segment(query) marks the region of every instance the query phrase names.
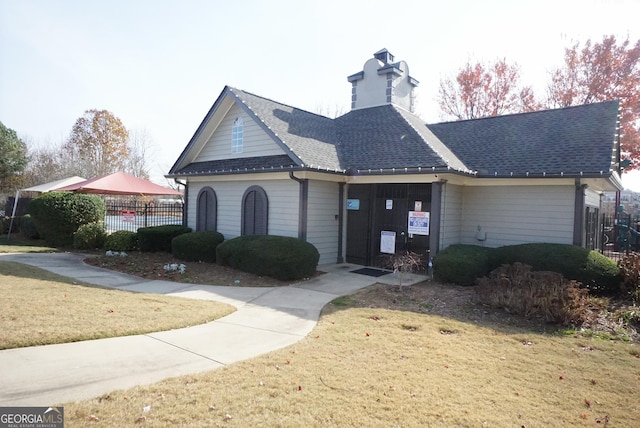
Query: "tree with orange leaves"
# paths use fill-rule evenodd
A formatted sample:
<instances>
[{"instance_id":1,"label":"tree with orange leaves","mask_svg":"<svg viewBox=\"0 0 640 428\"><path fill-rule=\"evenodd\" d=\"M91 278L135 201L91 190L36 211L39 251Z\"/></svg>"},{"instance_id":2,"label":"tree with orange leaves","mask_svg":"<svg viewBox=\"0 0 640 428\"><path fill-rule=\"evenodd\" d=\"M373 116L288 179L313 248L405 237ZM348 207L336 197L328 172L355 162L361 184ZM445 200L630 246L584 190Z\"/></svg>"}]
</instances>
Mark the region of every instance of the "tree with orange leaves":
<instances>
[{"instance_id":1,"label":"tree with orange leaves","mask_svg":"<svg viewBox=\"0 0 640 428\"><path fill-rule=\"evenodd\" d=\"M564 107L618 99L621 107L620 115L621 123L620 138L623 157L631 159L640 159L640 39L633 44L627 39L619 43L614 35L604 37L601 43L593 43L589 39L582 48L576 42L572 47L565 49L565 65L552 72L548 87L547 107ZM627 169L640 169L640 164L633 164Z\"/></svg>"},{"instance_id":2,"label":"tree with orange leaves","mask_svg":"<svg viewBox=\"0 0 640 428\"><path fill-rule=\"evenodd\" d=\"M503 59L491 65L467 62L459 71L454 81L448 78L441 81L437 100L445 117L461 120L470 119L536 110L539 106L535 99L531 86L519 86L520 76L519 66L509 64Z\"/></svg>"},{"instance_id":3,"label":"tree with orange leaves","mask_svg":"<svg viewBox=\"0 0 640 428\"><path fill-rule=\"evenodd\" d=\"M589 39L582 48L579 42L565 49L564 65L551 72L545 101L538 102L529 86L519 86L520 73L517 66L507 64L505 60L497 61L494 65L487 67L479 63L473 64L469 62L458 72L455 80L447 79L441 80L437 100L445 117L460 120L537 110L543 108L559 108L619 99L621 108L620 116L621 122L620 134L622 158L639 160L626 169L640 169L640 40L634 43L627 39L619 43L614 35L604 36L602 42L593 43Z\"/></svg>"}]
</instances>

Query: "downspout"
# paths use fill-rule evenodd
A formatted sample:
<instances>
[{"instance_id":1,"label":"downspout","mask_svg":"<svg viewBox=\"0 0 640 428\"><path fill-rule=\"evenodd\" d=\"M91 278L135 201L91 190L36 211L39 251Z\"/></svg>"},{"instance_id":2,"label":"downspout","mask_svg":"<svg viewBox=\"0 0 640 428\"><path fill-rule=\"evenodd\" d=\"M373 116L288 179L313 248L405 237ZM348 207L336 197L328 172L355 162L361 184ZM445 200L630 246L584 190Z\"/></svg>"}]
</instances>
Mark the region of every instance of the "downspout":
<instances>
[{"instance_id":1,"label":"downspout","mask_svg":"<svg viewBox=\"0 0 640 428\"><path fill-rule=\"evenodd\" d=\"M293 171L289 171L289 177L300 184L299 191L299 215L298 238L305 241L307 240L307 231L308 209L308 179L300 179L294 176Z\"/></svg>"},{"instance_id":2,"label":"downspout","mask_svg":"<svg viewBox=\"0 0 640 428\"><path fill-rule=\"evenodd\" d=\"M431 200L430 228L429 245L429 249L430 257L434 257L440 250L441 227L443 223L441 219L443 203L443 192L444 182L441 181L432 183Z\"/></svg>"},{"instance_id":3,"label":"downspout","mask_svg":"<svg viewBox=\"0 0 640 428\"><path fill-rule=\"evenodd\" d=\"M182 182L177 179L174 178L174 180L177 184L185 186L184 187L184 193L183 210L183 214L182 225L186 227L187 226L188 210L188 182Z\"/></svg>"},{"instance_id":4,"label":"downspout","mask_svg":"<svg viewBox=\"0 0 640 428\"><path fill-rule=\"evenodd\" d=\"M573 245L579 246L583 246L584 242L583 236L585 213L585 194L587 186L586 184L581 184L579 179L575 179L575 193L574 216Z\"/></svg>"},{"instance_id":5,"label":"downspout","mask_svg":"<svg viewBox=\"0 0 640 428\"><path fill-rule=\"evenodd\" d=\"M344 213L344 194L345 183L339 182L339 198L338 221L338 246L337 263L339 264L344 263L343 250L343 235Z\"/></svg>"}]
</instances>

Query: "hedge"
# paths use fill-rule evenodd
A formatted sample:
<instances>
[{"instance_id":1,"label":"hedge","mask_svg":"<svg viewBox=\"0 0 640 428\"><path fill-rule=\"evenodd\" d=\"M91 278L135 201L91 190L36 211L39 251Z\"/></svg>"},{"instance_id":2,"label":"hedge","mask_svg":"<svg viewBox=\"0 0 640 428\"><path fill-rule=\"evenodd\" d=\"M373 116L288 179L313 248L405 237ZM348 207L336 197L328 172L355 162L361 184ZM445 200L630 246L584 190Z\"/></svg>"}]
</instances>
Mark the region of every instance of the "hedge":
<instances>
[{"instance_id":1,"label":"hedge","mask_svg":"<svg viewBox=\"0 0 640 428\"><path fill-rule=\"evenodd\" d=\"M269 235L247 235L228 240L218 245L216 252L217 263L230 266L236 269L258 275L271 277L282 280L292 280L310 277L315 274L319 258L319 253L313 245L300 239L289 237Z\"/></svg>"},{"instance_id":2,"label":"hedge","mask_svg":"<svg viewBox=\"0 0 640 428\"><path fill-rule=\"evenodd\" d=\"M155 252L159 251L171 253L171 243L173 238L182 234L191 232L193 230L188 227L177 225L161 225L163 226L158 226L139 228L137 232L139 249L143 252Z\"/></svg>"},{"instance_id":3,"label":"hedge","mask_svg":"<svg viewBox=\"0 0 640 428\"><path fill-rule=\"evenodd\" d=\"M224 241L224 237L221 233L214 231L197 231L195 232L185 233L173 238L171 245L172 255L179 259L187 261L200 261L213 263L216 262L216 247Z\"/></svg>"},{"instance_id":4,"label":"hedge","mask_svg":"<svg viewBox=\"0 0 640 428\"><path fill-rule=\"evenodd\" d=\"M73 235L81 225L103 221L105 214L105 204L99 196L78 193L64 192L50 192L32 200L29 206L29 212L35 224L38 234L50 245L63 247L73 245Z\"/></svg>"},{"instance_id":5,"label":"hedge","mask_svg":"<svg viewBox=\"0 0 640 428\"><path fill-rule=\"evenodd\" d=\"M493 270L503 265L510 265L518 262L531 266L534 271L550 271L560 273L567 279L579 281L594 294L606 294L611 295L617 293L621 282L620 271L616 263L598 252L573 245L542 243L532 243L494 248L490 248L473 245L466 245L460 244L449 246L434 257L434 276L438 281L447 282L463 285L473 285L476 279L486 276Z\"/></svg>"}]
</instances>

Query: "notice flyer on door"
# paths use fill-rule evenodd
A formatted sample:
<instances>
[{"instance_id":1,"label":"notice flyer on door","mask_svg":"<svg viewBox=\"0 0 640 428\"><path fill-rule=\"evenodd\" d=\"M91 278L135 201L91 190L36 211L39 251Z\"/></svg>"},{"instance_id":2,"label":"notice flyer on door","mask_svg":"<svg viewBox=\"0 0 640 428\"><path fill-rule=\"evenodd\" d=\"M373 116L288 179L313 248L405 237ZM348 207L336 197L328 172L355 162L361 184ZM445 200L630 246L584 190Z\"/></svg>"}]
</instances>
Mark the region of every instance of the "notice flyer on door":
<instances>
[{"instance_id":1,"label":"notice flyer on door","mask_svg":"<svg viewBox=\"0 0 640 428\"><path fill-rule=\"evenodd\" d=\"M429 224L430 214L429 212L413 211L409 211L408 218L408 233L411 235L429 235Z\"/></svg>"}]
</instances>

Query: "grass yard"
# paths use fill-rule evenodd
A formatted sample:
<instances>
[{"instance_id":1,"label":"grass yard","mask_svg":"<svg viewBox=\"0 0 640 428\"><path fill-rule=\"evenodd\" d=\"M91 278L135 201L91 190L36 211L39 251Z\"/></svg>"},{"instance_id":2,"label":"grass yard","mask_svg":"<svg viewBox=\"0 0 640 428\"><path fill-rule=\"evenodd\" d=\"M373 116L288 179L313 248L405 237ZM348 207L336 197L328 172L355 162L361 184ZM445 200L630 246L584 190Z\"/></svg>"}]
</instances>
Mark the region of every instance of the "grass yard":
<instances>
[{"instance_id":1,"label":"grass yard","mask_svg":"<svg viewBox=\"0 0 640 428\"><path fill-rule=\"evenodd\" d=\"M43 240L35 240L24 238L19 235L13 235L9 238L5 235L0 235L0 253L16 253L23 252L27 253L40 252L59 252L57 248L47 246Z\"/></svg>"},{"instance_id":2,"label":"grass yard","mask_svg":"<svg viewBox=\"0 0 640 428\"><path fill-rule=\"evenodd\" d=\"M574 331L521 318L479 305L473 300L473 288L425 282L400 292L378 284L328 304L315 330L295 345L214 371L175 378L64 405L67 426L108 427L136 426L231 427L260 426L295 427L421 427L428 426L459 427L491 426L539 427L593 426L622 427L638 426L640 411L640 345L636 334L618 330L615 323L602 323L601 330ZM136 333L179 327L186 317L194 317L189 323L203 322L230 312L230 307L208 302L131 293L85 286L39 269L14 263L0 262L0 314L2 347L27 346L56 336L58 342ZM155 278L166 254L157 259L136 254L136 258L113 261L95 257L92 261L103 267ZM239 273L191 264L189 282L263 284L264 278L239 277ZM0 253L8 248L0 242ZM22 247L11 251L33 251ZM39 251L56 251L42 246Z\"/></svg>"},{"instance_id":3,"label":"grass yard","mask_svg":"<svg viewBox=\"0 0 640 428\"><path fill-rule=\"evenodd\" d=\"M59 343L145 333L166 330L199 324L225 316L236 309L223 303L137 293L100 288L81 284L77 281L34 267L17 263L0 261L0 324L0 349Z\"/></svg>"},{"instance_id":4,"label":"grass yard","mask_svg":"<svg viewBox=\"0 0 640 428\"><path fill-rule=\"evenodd\" d=\"M111 393L94 399L64 404L69 426L226 427L266 426L291 427L360 427L489 426L498 427L637 426L640 415L640 348L637 343L562 335L480 320L471 321L437 314L364 307L367 289L348 297L339 299L327 307L318 325L310 335L293 346L218 370L196 375L173 378L156 384Z\"/></svg>"}]
</instances>

